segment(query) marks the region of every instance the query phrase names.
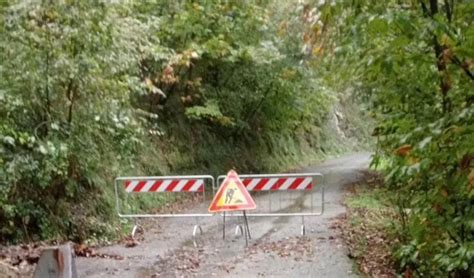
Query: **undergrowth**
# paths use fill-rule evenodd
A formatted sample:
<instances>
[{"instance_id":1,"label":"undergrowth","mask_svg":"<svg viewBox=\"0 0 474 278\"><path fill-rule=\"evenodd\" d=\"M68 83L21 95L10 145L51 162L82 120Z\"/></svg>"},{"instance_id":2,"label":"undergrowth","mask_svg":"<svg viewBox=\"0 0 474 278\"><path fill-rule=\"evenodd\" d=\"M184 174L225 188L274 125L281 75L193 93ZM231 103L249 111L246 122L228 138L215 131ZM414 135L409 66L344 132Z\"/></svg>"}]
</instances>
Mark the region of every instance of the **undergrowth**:
<instances>
[{"instance_id":1,"label":"undergrowth","mask_svg":"<svg viewBox=\"0 0 474 278\"><path fill-rule=\"evenodd\" d=\"M365 172L363 181L349 185L349 194L344 202L347 207L347 212L343 217L339 218L336 224L340 231L349 249L350 257L354 259L360 272L364 273L367 277L394 277L396 272L395 260L392 256L392 249L396 246L398 241L395 227L398 221L396 214L391 204L390 196L390 192L380 186L382 182L378 176L371 173Z\"/></svg>"}]
</instances>

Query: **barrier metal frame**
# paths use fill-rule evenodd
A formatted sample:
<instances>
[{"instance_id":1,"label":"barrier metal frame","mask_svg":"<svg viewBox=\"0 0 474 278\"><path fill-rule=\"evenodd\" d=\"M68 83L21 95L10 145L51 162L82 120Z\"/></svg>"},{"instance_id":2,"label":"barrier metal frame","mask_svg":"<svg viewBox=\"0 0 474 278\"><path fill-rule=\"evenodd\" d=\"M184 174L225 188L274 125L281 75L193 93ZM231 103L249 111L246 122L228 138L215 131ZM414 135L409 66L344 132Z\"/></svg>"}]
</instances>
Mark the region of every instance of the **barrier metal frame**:
<instances>
[{"instance_id":1,"label":"barrier metal frame","mask_svg":"<svg viewBox=\"0 0 474 278\"><path fill-rule=\"evenodd\" d=\"M215 188L215 180L213 176L209 175L176 175L174 176L135 176L117 177L114 181L116 208L117 213L120 218L192 218L192 217L196 218L196 223L193 228L193 242L195 246L197 246L196 237L198 230L202 236L202 228L198 222L198 218L207 217L211 217L214 215L210 213L184 213L144 214L126 214L121 212L119 192L119 185L128 180L168 180L191 179L204 179L204 188L202 192L185 192L181 191L171 192L167 191L159 192L125 192L125 194L142 194L151 193L155 194L164 193L201 193L203 201L205 201L206 193L206 181L210 182L213 192ZM130 236L134 237L139 225L135 223Z\"/></svg>"},{"instance_id":2,"label":"barrier metal frame","mask_svg":"<svg viewBox=\"0 0 474 278\"><path fill-rule=\"evenodd\" d=\"M250 217L301 217L302 221L301 228L301 235L305 235L306 231L304 220L304 217L315 216L320 216L324 214L325 181L324 179L324 175L320 173L289 173L285 174L246 174L238 175L241 180L247 179L258 178L297 178L312 177L312 190L275 190L255 191L251 190L248 192L265 192L270 195L273 192L294 191L304 191L311 192L311 212L307 212L275 213L254 213L248 212L246 215ZM321 187L321 211L317 212L313 212L313 194L317 185ZM220 175L217 179L216 188L212 191L216 192L217 188L221 185L226 176L227 175ZM240 217L244 214L240 213L236 214L224 214L223 217L229 216L232 217ZM235 234L237 235L239 230L242 231L242 227L236 227L236 231ZM320 184L315 184L316 178L320 178L321 182ZM270 207L271 205L271 198L270 200Z\"/></svg>"}]
</instances>

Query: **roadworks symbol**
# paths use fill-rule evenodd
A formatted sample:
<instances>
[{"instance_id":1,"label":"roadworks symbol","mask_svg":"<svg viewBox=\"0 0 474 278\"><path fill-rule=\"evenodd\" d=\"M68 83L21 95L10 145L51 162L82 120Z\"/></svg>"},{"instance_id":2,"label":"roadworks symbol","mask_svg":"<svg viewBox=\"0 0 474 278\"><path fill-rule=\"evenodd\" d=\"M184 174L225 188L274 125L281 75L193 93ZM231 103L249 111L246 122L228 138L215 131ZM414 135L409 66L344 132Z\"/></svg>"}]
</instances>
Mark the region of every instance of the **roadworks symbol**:
<instances>
[{"instance_id":1,"label":"roadworks symbol","mask_svg":"<svg viewBox=\"0 0 474 278\"><path fill-rule=\"evenodd\" d=\"M210 212L232 211L239 210L249 210L257 208L254 201L234 170L230 170L214 198L209 208Z\"/></svg>"},{"instance_id":2,"label":"roadworks symbol","mask_svg":"<svg viewBox=\"0 0 474 278\"><path fill-rule=\"evenodd\" d=\"M244 199L242 192L238 189L236 184L234 181L230 181L228 185L225 189L224 194L225 198L220 198L218 202L218 206L229 205L235 205L242 204Z\"/></svg>"}]
</instances>

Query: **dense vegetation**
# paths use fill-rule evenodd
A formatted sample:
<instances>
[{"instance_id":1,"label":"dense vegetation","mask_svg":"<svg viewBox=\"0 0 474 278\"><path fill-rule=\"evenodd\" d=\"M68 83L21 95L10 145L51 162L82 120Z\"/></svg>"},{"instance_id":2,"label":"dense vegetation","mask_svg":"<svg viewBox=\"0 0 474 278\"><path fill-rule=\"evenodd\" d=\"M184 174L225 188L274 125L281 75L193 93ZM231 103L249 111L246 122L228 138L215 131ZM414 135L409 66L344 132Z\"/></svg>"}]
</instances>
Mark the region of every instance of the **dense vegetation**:
<instances>
[{"instance_id":1,"label":"dense vegetation","mask_svg":"<svg viewBox=\"0 0 474 278\"><path fill-rule=\"evenodd\" d=\"M377 153L374 163L384 163L386 170L387 186L394 192L392 200L398 210L401 221L398 230L400 243L394 254L400 265L399 271L409 275L432 277L471 277L474 273L474 3L470 1L433 0L399 1L343 1L332 8L338 19L338 46L335 50L338 65L334 65L354 89L371 104L371 112L377 123L374 133L378 140Z\"/></svg>"},{"instance_id":2,"label":"dense vegetation","mask_svg":"<svg viewBox=\"0 0 474 278\"><path fill-rule=\"evenodd\" d=\"M310 16L308 6L292 3L272 5L272 1L128 1L117 5L103 1L72 1L0 1L0 166L0 240L5 241L69 238L80 241L91 236L102 237L110 234L114 227L112 185L115 175L205 174L220 174L233 166L242 171L274 170L283 168L329 150L335 143L325 126L332 104L338 97L325 87L318 61L322 61L322 48L316 44L324 39L324 21Z\"/></svg>"},{"instance_id":3,"label":"dense vegetation","mask_svg":"<svg viewBox=\"0 0 474 278\"><path fill-rule=\"evenodd\" d=\"M0 1L0 181L0 240L71 238L75 240L110 234L112 217L111 182L115 176L128 174L207 173L215 174L233 166L243 171L276 170L329 150L337 142L334 131L328 131L327 122L334 106L362 99L377 123L373 135L378 139L374 164L384 164L387 185L401 221L395 230L399 243L394 252L401 273L430 277L468 277L474 273L474 2L466 0L413 0L270 1L125 1L119 4L72 0L68 1ZM357 134L366 134L359 124Z\"/></svg>"}]
</instances>

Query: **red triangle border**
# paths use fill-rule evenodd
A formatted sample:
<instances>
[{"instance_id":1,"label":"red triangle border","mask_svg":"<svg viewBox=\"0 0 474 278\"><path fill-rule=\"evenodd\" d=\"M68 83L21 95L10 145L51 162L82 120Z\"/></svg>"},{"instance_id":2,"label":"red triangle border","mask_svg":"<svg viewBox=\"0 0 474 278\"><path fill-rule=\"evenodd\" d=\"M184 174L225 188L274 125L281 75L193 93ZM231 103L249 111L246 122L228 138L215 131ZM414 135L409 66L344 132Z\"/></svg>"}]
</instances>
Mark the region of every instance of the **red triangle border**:
<instances>
[{"instance_id":1,"label":"red triangle border","mask_svg":"<svg viewBox=\"0 0 474 278\"><path fill-rule=\"evenodd\" d=\"M256 205L250 194L239 178L236 172L232 170L228 172L228 173L222 184L219 188L210 205L208 211L211 212L237 211L238 210L251 210L256 209ZM240 205L231 205L217 206L217 203L220 199L230 181L234 181L237 186L246 200L246 204Z\"/></svg>"}]
</instances>

